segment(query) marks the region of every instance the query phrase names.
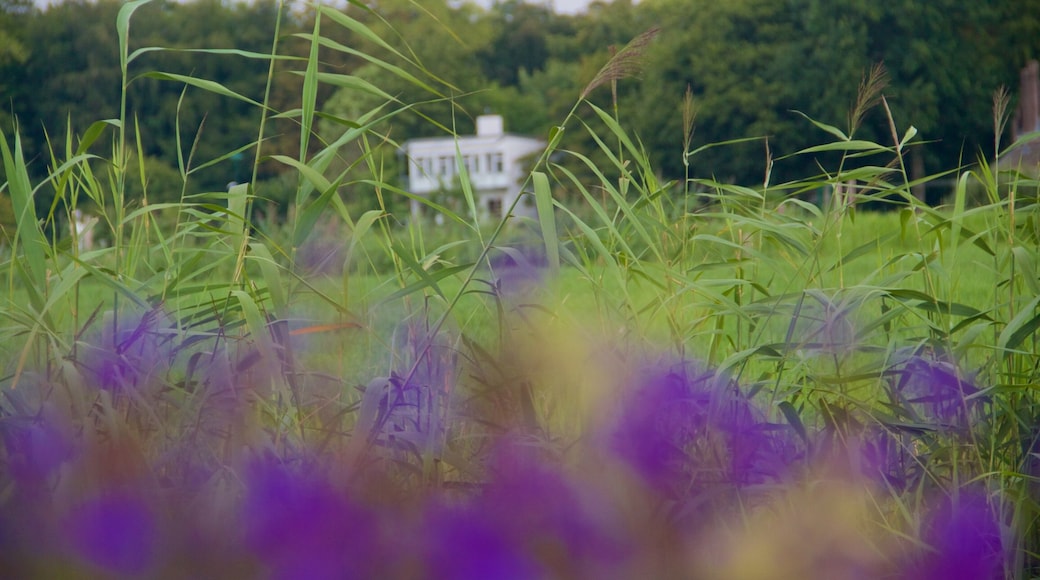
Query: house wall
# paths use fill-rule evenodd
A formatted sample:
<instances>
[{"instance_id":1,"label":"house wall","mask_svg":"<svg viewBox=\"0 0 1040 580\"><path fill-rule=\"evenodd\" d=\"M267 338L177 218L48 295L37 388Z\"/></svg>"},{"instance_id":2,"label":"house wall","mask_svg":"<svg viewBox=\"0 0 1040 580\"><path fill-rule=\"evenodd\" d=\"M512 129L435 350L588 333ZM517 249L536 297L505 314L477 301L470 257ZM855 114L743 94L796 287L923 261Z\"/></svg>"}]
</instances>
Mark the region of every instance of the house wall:
<instances>
[{"instance_id":1,"label":"house wall","mask_svg":"<svg viewBox=\"0 0 1040 580\"><path fill-rule=\"evenodd\" d=\"M408 189L413 194L427 196L440 191L451 191L459 186L458 169L460 160L483 211L490 217L500 218L518 195L522 179L526 176L521 159L544 148L545 142L532 138L508 134L502 132L502 117L495 115L477 117L477 135L469 136L418 139L410 140L402 146L408 162ZM412 216L419 216L421 203L412 201Z\"/></svg>"}]
</instances>

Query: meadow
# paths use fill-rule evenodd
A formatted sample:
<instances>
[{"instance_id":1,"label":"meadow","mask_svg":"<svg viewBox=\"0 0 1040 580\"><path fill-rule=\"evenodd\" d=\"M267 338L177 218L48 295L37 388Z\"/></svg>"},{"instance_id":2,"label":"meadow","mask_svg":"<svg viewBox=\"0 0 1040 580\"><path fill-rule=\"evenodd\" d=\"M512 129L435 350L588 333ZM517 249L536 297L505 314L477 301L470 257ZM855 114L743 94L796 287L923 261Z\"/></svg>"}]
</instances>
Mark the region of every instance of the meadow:
<instances>
[{"instance_id":1,"label":"meadow","mask_svg":"<svg viewBox=\"0 0 1040 580\"><path fill-rule=\"evenodd\" d=\"M53 145L48 178L33 183L16 133L0 136L6 184L18 221L4 261L0 475L0 571L12 577L535 578L1027 578L1038 574L1037 480L1040 295L1036 179L988 160L913 182L904 165L907 149L929 146L892 119L891 143L856 140L856 121L872 108L887 109L880 74L865 81L846 129L805 118L822 143L797 155L824 154L836 164L803 181L772 183L767 155L760 187L737 186L692 173L681 182L662 182L635 135L588 96L632 74L644 36L613 55L556 127L524 186L539 207L536 220L481 221L459 160L461 212L435 205L446 225L410 222L387 208L411 195L380 178L376 125L410 111L396 100L341 123L341 137L314 141L320 82L379 93L359 79L320 71L319 48L350 51L322 36L322 26L374 34L346 13L319 6L309 59L288 62L305 79L298 109L277 112L257 101L256 159L287 165L296 177L289 219L275 224L256 217L265 194L257 178L219 193L192 190L192 171L231 158L181 162L181 201L149 205L137 121L122 114ZM66 226L73 207L90 202L106 246L83 251ZM297 152L265 151L265 123L273 116L297 120L303 136ZM118 14L124 100L130 62L161 47L128 49L136 0ZM388 60L366 54L368 61L417 84L422 67L387 44ZM599 143L604 164L559 146L566 131L586 131ZM248 101L219 82L153 71L146 75ZM930 207L913 195L916 185L952 181L944 206ZM276 32L271 53L211 52L281 64ZM368 207L346 202L338 193L347 185L375 199ZM38 213L32 200L45 187L57 192L50 213ZM584 164L596 180L590 183L557 161L563 156ZM1005 94L995 98L995 133L1007 119ZM858 184L855 195L822 197L848 181ZM682 155L689 168L700 151L688 137ZM131 181L145 192L139 203L125 198ZM347 148L360 148L361 158L341 164Z\"/></svg>"}]
</instances>

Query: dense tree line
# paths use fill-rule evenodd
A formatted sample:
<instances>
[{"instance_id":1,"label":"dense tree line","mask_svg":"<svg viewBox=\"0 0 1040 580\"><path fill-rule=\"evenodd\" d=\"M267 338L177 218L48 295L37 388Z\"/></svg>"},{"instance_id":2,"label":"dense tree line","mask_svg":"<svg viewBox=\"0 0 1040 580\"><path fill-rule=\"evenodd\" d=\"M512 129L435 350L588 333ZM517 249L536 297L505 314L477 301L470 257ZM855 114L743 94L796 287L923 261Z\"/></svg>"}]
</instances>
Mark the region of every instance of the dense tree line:
<instances>
[{"instance_id":1,"label":"dense tree line","mask_svg":"<svg viewBox=\"0 0 1040 580\"><path fill-rule=\"evenodd\" d=\"M691 160L695 174L736 182L762 182L767 146L775 159L774 180L816 175L827 159L784 156L829 138L796 112L868 139L891 143L888 119L878 108L855 120L848 117L862 79L877 62L887 70L886 97L895 121L903 128L914 124L929 147L914 150L914 171L937 172L993 153L992 93L1002 86L1017 90L1018 69L1040 54L1040 0L918 1L818 0L658 0L595 2L584 15L558 15L541 5L501 0L490 9L444 0L376 0L344 8L404 54L414 55L430 84L421 87L353 55L331 49L321 53L324 70L363 77L404 103L421 103L380 130L393 142L439 132L438 124L468 133L476 115L489 110L504 114L509 131L544 135L569 112L585 87L615 49L647 29L660 26L660 33L642 55L642 74L590 92L588 99L617 114L639 138L666 179L684 176L682 101L688 88L697 109L694 146L747 137L762 137L739 145L705 150ZM7 134L17 125L34 173L45 174L49 160L48 143L59 148L68 127L77 135L96 120L118 116L120 79L115 21L120 2L73 0L40 9L27 0L0 0L0 123ZM146 54L134 63L134 76L146 70L159 70L213 80L258 101L263 97L269 64L264 60L182 50L196 48L233 48L256 53L270 52L279 8L284 10L279 53L305 56L314 15L305 6L266 0L244 3L200 0L184 3L160 0L137 11L130 45L177 49ZM128 107L140 130L142 151L157 175L175 175L179 161L197 166L255 141L260 111L254 106L170 81L135 76L128 90ZM318 95L326 110L343 119L355 118L386 100L374 94L327 87ZM229 180L245 180L253 159L246 153L193 175L190 191L220 191ZM270 104L277 110L291 110L300 87L299 62L285 61L278 65ZM294 153L300 129L291 119L273 122L266 136L272 151ZM360 51L393 58L371 39L342 28L324 26L323 35ZM593 142L578 126L568 133L566 147L593 153ZM149 194L167 200L179 194L178 184ZM279 166L265 163L260 178L276 179ZM323 123L315 140L343 128ZM579 108L578 115L592 123L588 108Z\"/></svg>"}]
</instances>

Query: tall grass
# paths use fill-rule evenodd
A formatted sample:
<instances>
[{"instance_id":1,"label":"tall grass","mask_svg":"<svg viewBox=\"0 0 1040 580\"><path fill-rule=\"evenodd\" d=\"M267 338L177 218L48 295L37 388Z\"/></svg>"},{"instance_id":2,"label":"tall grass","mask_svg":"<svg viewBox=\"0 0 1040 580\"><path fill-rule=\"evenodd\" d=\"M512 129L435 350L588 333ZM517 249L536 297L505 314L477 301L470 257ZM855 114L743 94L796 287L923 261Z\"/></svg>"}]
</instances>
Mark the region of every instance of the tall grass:
<instances>
[{"instance_id":1,"label":"tall grass","mask_svg":"<svg viewBox=\"0 0 1040 580\"><path fill-rule=\"evenodd\" d=\"M151 70L143 76L202 89L255 105L259 127L251 144L216 159L193 159L192 147L181 149L181 202L150 205L138 129L125 100L132 67L164 47L130 48L132 16L147 0L137 0L119 11L122 112L52 147L49 177L32 184L17 133L0 135L0 152L18 226L4 271L4 388L0 406L0 567L19 575L454 576L934 577L1026 577L1036 572L1037 330L1040 324L1035 180L988 161L913 181L902 163L910 147L927 147L888 113L882 68L868 73L846 130L806 117L822 144L793 154L837 161L816 176L789 183L771 182L773 158L766 145L761 186L739 186L692 174L698 153L719 143L695 147L692 96L684 106L686 179L665 183L624 121L595 103L596 90L632 74L653 30L614 55L551 134L524 187L534 196L539 218L481 223L461 158L462 213L413 195L383 177L376 144L397 145L377 128L415 109L359 78L323 69L321 50L355 55L427 91L431 100L451 100L452 87L346 12L315 5L306 58L285 57L277 26L270 54L199 49L210 57L262 59L271 64L265 96L239 95L216 81ZM260 223L253 208L265 195L257 178L219 193L195 191L191 174L248 150L297 176L287 223ZM319 109L322 84L385 96L386 104L351 120ZM86 197L98 208L106 248L84 251L64 234L72 209ZM281 70L304 78L298 108L275 112L266 100ZM446 228L425 228L387 210L398 197L417 200L445 217ZM856 125L870 107L883 107L891 122L891 142L857 140ZM297 122L301 137L297 151L268 151L267 124L275 119ZM947 206L929 208L912 195L916 185L955 176ZM381 57L332 41L330 27L341 27L381 47ZM566 146L572 132L587 133L605 164ZM345 188L373 196L376 209L356 213L339 193ZM319 117L346 127L333 141L316 136ZM37 215L33 198L49 187L57 200L47 214ZM339 163L348 146L363 151L357 164ZM971 205L970 188L983 187L989 203ZM145 193L139 204L125 195L134 179ZM867 202L888 207L883 215L862 210ZM572 171L576 163L596 178L591 183Z\"/></svg>"}]
</instances>

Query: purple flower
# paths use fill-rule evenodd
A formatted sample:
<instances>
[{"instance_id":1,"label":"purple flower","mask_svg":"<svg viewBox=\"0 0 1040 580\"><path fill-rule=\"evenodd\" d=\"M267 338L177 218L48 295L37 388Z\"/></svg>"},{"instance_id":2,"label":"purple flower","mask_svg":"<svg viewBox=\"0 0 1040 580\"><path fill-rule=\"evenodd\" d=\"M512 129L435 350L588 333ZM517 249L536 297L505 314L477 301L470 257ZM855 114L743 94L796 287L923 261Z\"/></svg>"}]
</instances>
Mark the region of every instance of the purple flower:
<instances>
[{"instance_id":1,"label":"purple flower","mask_svg":"<svg viewBox=\"0 0 1040 580\"><path fill-rule=\"evenodd\" d=\"M173 352L171 341L173 326L161 309L154 308L141 314L121 312L117 317L108 312L100 324L99 335L92 340L78 345L78 362L99 389L118 392L131 388L135 389L146 385L160 376L169 368Z\"/></svg>"},{"instance_id":2,"label":"purple flower","mask_svg":"<svg viewBox=\"0 0 1040 580\"><path fill-rule=\"evenodd\" d=\"M510 297L525 294L542 283L548 263L543 249L532 244L515 247L500 246L495 248L500 252L493 255L489 261L494 279L494 287L498 295Z\"/></svg>"},{"instance_id":3,"label":"purple flower","mask_svg":"<svg viewBox=\"0 0 1040 580\"><path fill-rule=\"evenodd\" d=\"M72 440L71 433L67 433L60 421L54 419L48 420L49 413L41 413L41 417L31 419L13 418L3 431L3 439L7 457L7 466L11 474L27 493L40 493L46 489L48 480L60 469L61 465L75 458L76 450Z\"/></svg>"},{"instance_id":4,"label":"purple flower","mask_svg":"<svg viewBox=\"0 0 1040 580\"><path fill-rule=\"evenodd\" d=\"M68 515L65 528L74 550L81 558L110 572L118 574L143 574L154 564L157 548L157 524L154 515L142 498L132 494L116 492L107 492L74 507Z\"/></svg>"},{"instance_id":5,"label":"purple flower","mask_svg":"<svg viewBox=\"0 0 1040 580\"><path fill-rule=\"evenodd\" d=\"M548 453L544 444L532 438L506 437L498 442L491 457L488 482L483 493L475 501L475 508L494 522L497 528L506 531L513 542L523 547L560 576L603 576L596 571L618 566L627 556L622 543L611 528L610 516L612 511L609 501L599 496L596 486L584 485L580 491L563 474L559 465Z\"/></svg>"},{"instance_id":6,"label":"purple flower","mask_svg":"<svg viewBox=\"0 0 1040 580\"><path fill-rule=\"evenodd\" d=\"M248 490L242 512L246 543L255 556L268 567L274 578L339 578L372 576L372 565L378 561L377 523L372 513L351 501L322 478L300 474L272 461L256 461L248 471Z\"/></svg>"},{"instance_id":7,"label":"purple flower","mask_svg":"<svg viewBox=\"0 0 1040 580\"><path fill-rule=\"evenodd\" d=\"M924 580L982 580L1004 578L1004 553L999 522L984 495L962 490L957 498L945 497L930 516L923 529L923 538L930 547L907 577Z\"/></svg>"},{"instance_id":8,"label":"purple flower","mask_svg":"<svg viewBox=\"0 0 1040 580\"><path fill-rule=\"evenodd\" d=\"M974 411L985 401L985 397L977 396L979 389L952 363L929 359L919 356L913 356L894 372L895 382L895 391L905 398L905 402L916 408L928 418L952 427L966 428Z\"/></svg>"},{"instance_id":9,"label":"purple flower","mask_svg":"<svg viewBox=\"0 0 1040 580\"><path fill-rule=\"evenodd\" d=\"M425 556L428 578L451 578L455 580L480 580L492 578L504 580L523 580L546 577L545 571L522 549L522 545L509 537L498 521L481 510L465 507L434 506L428 513L425 522Z\"/></svg>"},{"instance_id":10,"label":"purple flower","mask_svg":"<svg viewBox=\"0 0 1040 580\"><path fill-rule=\"evenodd\" d=\"M790 441L785 439L784 427L767 423L735 383L711 373L703 372L695 373L682 364L666 370L654 370L636 387L623 395L619 414L610 431L608 448L658 491L673 499L679 499L719 485L740 487L764 482L783 475L794 456Z\"/></svg>"},{"instance_id":11,"label":"purple flower","mask_svg":"<svg viewBox=\"0 0 1040 580\"><path fill-rule=\"evenodd\" d=\"M914 458L908 450L910 443L882 428L873 427L864 429L863 433L855 436L846 436L836 435L833 440L844 439L843 447L847 458L853 462L856 473L871 482L883 483L894 490L905 490L915 482L921 468L919 461Z\"/></svg>"}]
</instances>

